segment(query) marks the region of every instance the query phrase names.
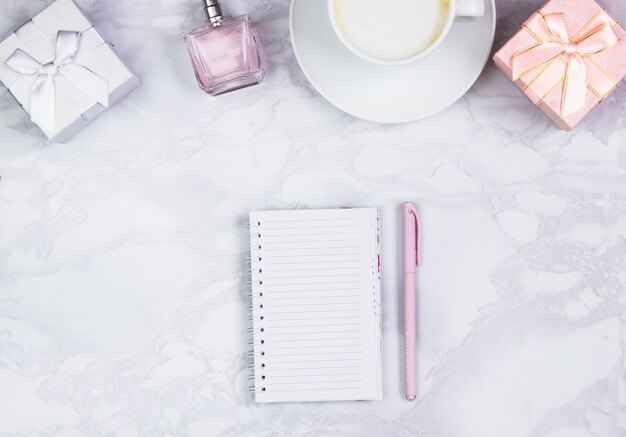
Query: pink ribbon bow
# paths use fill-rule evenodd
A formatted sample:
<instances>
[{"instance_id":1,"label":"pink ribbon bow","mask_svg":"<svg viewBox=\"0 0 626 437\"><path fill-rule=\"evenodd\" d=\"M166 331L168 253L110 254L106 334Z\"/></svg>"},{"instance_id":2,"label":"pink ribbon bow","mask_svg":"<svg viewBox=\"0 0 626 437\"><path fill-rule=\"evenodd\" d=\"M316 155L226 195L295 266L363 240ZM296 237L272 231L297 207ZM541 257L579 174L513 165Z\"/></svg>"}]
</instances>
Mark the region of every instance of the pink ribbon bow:
<instances>
[{"instance_id":1,"label":"pink ribbon bow","mask_svg":"<svg viewBox=\"0 0 626 437\"><path fill-rule=\"evenodd\" d=\"M561 116L565 117L583 108L586 100L588 86L601 98L605 96L594 90L611 90L615 83L607 74L595 74L600 67L591 57L617 44L620 40L612 26L612 19L603 9L574 35L570 37L567 30L563 12L544 15L538 12L543 25L535 32L527 26L527 30L538 40L536 44L517 53L513 56L512 69L513 81L537 69L538 74L526 85L531 88L541 97L539 103L563 81L563 86L561 102ZM558 60L565 62L565 72L562 74L562 66L558 65ZM593 74L589 74L589 68L594 68Z\"/></svg>"}]
</instances>

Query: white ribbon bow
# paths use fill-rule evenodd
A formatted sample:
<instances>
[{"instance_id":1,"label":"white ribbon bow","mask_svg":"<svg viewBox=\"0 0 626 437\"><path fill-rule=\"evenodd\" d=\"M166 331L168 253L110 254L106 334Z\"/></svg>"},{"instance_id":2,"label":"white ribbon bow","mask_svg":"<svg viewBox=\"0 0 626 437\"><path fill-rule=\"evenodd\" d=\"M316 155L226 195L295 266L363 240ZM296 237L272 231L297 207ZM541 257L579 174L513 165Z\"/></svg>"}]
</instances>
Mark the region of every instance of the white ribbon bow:
<instances>
[{"instance_id":1,"label":"white ribbon bow","mask_svg":"<svg viewBox=\"0 0 626 437\"><path fill-rule=\"evenodd\" d=\"M33 76L34 80L31 92L31 119L46 132L54 132L56 124L56 94L57 90L56 81L59 76L63 76L76 90L89 98L93 101L92 106L98 103L107 108L109 103L109 90L108 81L78 62L76 57L81 45L81 32L59 31L57 36L55 57L53 61L47 64L43 65L22 50L16 50L6 62L7 66L18 73L27 76ZM72 99L71 93L66 93L71 103Z\"/></svg>"}]
</instances>

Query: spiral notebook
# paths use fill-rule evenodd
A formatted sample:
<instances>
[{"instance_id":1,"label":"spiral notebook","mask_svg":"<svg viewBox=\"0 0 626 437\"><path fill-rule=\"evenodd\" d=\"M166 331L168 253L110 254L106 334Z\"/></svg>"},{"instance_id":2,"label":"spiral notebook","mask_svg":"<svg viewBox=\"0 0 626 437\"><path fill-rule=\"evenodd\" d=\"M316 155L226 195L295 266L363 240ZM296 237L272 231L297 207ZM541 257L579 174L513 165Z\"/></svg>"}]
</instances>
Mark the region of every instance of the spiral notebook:
<instances>
[{"instance_id":1,"label":"spiral notebook","mask_svg":"<svg viewBox=\"0 0 626 437\"><path fill-rule=\"evenodd\" d=\"M380 297L378 210L361 209L269 211L250 213L251 280L253 333L253 389L256 402L370 400L381 399Z\"/></svg>"}]
</instances>

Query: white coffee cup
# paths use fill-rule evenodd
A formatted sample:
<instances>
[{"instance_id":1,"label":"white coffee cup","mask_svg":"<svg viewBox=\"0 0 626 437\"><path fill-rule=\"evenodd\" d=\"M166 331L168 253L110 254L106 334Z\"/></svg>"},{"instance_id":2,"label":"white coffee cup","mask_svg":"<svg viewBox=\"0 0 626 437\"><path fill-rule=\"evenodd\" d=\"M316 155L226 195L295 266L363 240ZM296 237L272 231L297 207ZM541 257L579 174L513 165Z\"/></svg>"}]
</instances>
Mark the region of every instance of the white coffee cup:
<instances>
[{"instance_id":1,"label":"white coffee cup","mask_svg":"<svg viewBox=\"0 0 626 437\"><path fill-rule=\"evenodd\" d=\"M384 59L373 56L357 48L346 36L339 23L335 9L335 5L339 0L327 0L327 6L329 18L334 32L345 47L358 57L370 62L382 65L402 65L418 61L434 51L438 47L448 34L456 18L461 18L474 19L483 16L485 12L485 0L447 0L446 4L447 10L444 10L442 5L442 12L446 14L443 20L443 25L439 33L434 40L425 47L414 54L400 59ZM392 3L386 3L385 0L380 0L378 4L382 7L392 7Z\"/></svg>"}]
</instances>

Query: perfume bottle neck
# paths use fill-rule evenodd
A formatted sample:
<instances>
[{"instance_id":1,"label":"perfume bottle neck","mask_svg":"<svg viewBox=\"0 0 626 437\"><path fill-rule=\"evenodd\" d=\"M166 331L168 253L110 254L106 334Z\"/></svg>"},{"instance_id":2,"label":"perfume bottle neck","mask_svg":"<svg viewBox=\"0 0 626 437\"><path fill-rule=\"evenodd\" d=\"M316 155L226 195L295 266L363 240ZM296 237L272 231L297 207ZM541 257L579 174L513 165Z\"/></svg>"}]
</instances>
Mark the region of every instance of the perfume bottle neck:
<instances>
[{"instance_id":1,"label":"perfume bottle neck","mask_svg":"<svg viewBox=\"0 0 626 437\"><path fill-rule=\"evenodd\" d=\"M204 0L205 6L205 12L209 21L214 25L219 25L219 24L223 17L223 13L219 0Z\"/></svg>"}]
</instances>

